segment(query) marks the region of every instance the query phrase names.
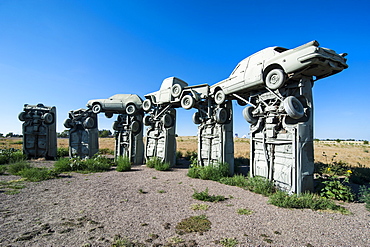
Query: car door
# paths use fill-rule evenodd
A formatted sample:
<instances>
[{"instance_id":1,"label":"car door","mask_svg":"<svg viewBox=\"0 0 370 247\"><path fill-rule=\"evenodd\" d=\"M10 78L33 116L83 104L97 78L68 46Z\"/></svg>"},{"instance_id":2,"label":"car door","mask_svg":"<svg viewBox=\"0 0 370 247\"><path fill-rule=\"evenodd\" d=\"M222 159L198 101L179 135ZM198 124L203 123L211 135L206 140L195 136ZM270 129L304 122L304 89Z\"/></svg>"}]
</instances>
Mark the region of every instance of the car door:
<instances>
[{"instance_id":1,"label":"car door","mask_svg":"<svg viewBox=\"0 0 370 247\"><path fill-rule=\"evenodd\" d=\"M262 51L250 56L250 58L246 69L245 76L245 88L251 87L259 84L264 81L263 80L262 76L263 66L263 51Z\"/></svg>"},{"instance_id":2,"label":"car door","mask_svg":"<svg viewBox=\"0 0 370 247\"><path fill-rule=\"evenodd\" d=\"M123 108L123 104L121 99L117 99L113 97L110 98L106 100L105 99L104 106L105 110L122 110Z\"/></svg>"}]
</instances>

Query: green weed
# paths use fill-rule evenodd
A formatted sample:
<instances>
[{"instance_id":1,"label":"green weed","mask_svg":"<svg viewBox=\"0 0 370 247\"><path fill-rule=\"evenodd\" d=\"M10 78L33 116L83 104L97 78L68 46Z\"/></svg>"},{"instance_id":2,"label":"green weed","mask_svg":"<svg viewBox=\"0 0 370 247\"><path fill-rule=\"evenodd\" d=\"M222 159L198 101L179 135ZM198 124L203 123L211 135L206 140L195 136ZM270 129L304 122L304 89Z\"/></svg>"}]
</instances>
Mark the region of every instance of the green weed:
<instances>
[{"instance_id":1,"label":"green weed","mask_svg":"<svg viewBox=\"0 0 370 247\"><path fill-rule=\"evenodd\" d=\"M176 225L177 232L181 232L182 231L186 233L197 232L201 232L199 233L205 232L211 229L211 223L205 215L201 215L197 216L193 216L185 219L180 222Z\"/></svg>"},{"instance_id":2,"label":"green weed","mask_svg":"<svg viewBox=\"0 0 370 247\"><path fill-rule=\"evenodd\" d=\"M222 246L229 247L234 247L238 245L239 243L237 239L235 238L225 238L219 241L221 242L219 242Z\"/></svg>"},{"instance_id":3,"label":"green weed","mask_svg":"<svg viewBox=\"0 0 370 247\"><path fill-rule=\"evenodd\" d=\"M199 192L194 189L194 192L192 196L195 199L203 201L213 202L217 202L226 200L227 199L223 196L219 195L209 195L208 190L208 188L205 189L207 190L200 192Z\"/></svg>"},{"instance_id":4,"label":"green weed","mask_svg":"<svg viewBox=\"0 0 370 247\"><path fill-rule=\"evenodd\" d=\"M198 210L205 210L205 211L209 209L210 206L206 204L192 204L190 208L195 211Z\"/></svg>"},{"instance_id":5,"label":"green weed","mask_svg":"<svg viewBox=\"0 0 370 247\"><path fill-rule=\"evenodd\" d=\"M360 186L359 201L361 202L363 202L367 205L365 206L368 211L370 211L370 188L367 187L363 185L364 186Z\"/></svg>"},{"instance_id":6,"label":"green weed","mask_svg":"<svg viewBox=\"0 0 370 247\"><path fill-rule=\"evenodd\" d=\"M116 170L119 172L122 172L131 170L131 163L129 157L125 156L119 156L116 160L115 162L117 167L116 166Z\"/></svg>"},{"instance_id":7,"label":"green weed","mask_svg":"<svg viewBox=\"0 0 370 247\"><path fill-rule=\"evenodd\" d=\"M276 189L273 182L265 178L258 176L254 176L256 177L251 177L247 179L247 183L246 186L248 189L249 190L256 193L261 194L265 196L269 196L275 192L277 190Z\"/></svg>"},{"instance_id":8,"label":"green weed","mask_svg":"<svg viewBox=\"0 0 370 247\"><path fill-rule=\"evenodd\" d=\"M225 177L221 178L219 182L223 184L224 184L232 186L239 186L237 187L245 188L247 186L248 182L246 177L242 175L235 175L232 177Z\"/></svg>"},{"instance_id":9,"label":"green weed","mask_svg":"<svg viewBox=\"0 0 370 247\"><path fill-rule=\"evenodd\" d=\"M251 210L243 208L239 208L237 211L238 214L241 215L250 215L254 212Z\"/></svg>"},{"instance_id":10,"label":"green weed","mask_svg":"<svg viewBox=\"0 0 370 247\"><path fill-rule=\"evenodd\" d=\"M314 210L330 210L339 212L343 214L349 214L349 211L343 207L339 206L333 201L329 199L321 197L315 194L309 193L303 193L299 195L295 194L289 195L285 192L279 191L269 197L268 203L272 204L279 207L288 208L296 208L301 209L306 208Z\"/></svg>"}]
</instances>

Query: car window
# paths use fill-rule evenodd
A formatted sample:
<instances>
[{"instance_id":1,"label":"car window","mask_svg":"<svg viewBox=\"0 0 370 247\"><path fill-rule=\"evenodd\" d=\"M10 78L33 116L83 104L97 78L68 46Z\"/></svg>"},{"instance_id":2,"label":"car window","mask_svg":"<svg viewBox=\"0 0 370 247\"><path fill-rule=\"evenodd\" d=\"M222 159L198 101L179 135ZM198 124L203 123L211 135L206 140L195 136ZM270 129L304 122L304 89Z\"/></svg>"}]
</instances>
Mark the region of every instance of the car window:
<instances>
[{"instance_id":1,"label":"car window","mask_svg":"<svg viewBox=\"0 0 370 247\"><path fill-rule=\"evenodd\" d=\"M289 50L289 49L281 47L275 47L274 50L279 53L281 53L287 50Z\"/></svg>"}]
</instances>

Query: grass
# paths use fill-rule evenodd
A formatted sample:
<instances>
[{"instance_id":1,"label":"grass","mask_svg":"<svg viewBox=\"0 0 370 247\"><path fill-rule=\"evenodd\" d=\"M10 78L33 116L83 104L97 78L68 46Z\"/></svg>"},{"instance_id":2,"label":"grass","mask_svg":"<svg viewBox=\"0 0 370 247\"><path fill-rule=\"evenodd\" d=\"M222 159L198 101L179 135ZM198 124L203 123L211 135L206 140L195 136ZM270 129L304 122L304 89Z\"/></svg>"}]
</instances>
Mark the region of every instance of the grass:
<instances>
[{"instance_id":1,"label":"grass","mask_svg":"<svg viewBox=\"0 0 370 247\"><path fill-rule=\"evenodd\" d=\"M303 193L299 195L295 194L289 195L285 192L281 191L277 191L277 192L269 197L268 203L272 204L279 207L288 208L293 208L302 209L307 208L313 210L326 210L339 212L343 214L351 214L348 210L338 205L333 201L329 199L321 197L315 194L309 193Z\"/></svg>"},{"instance_id":2,"label":"grass","mask_svg":"<svg viewBox=\"0 0 370 247\"><path fill-rule=\"evenodd\" d=\"M232 186L237 186L243 188L247 187L248 183L247 178L244 176L240 174L239 175L235 175L232 177L225 177L221 178L219 182L223 184L229 185Z\"/></svg>"},{"instance_id":3,"label":"grass","mask_svg":"<svg viewBox=\"0 0 370 247\"><path fill-rule=\"evenodd\" d=\"M222 177L227 177L229 174L229 165L226 163L218 163L216 164L212 164L208 166L197 166L191 167L188 171L187 176L191 177L192 178L197 178L205 180L220 181Z\"/></svg>"},{"instance_id":4,"label":"grass","mask_svg":"<svg viewBox=\"0 0 370 247\"><path fill-rule=\"evenodd\" d=\"M198 210L204 210L204 211L208 210L210 206L206 204L192 204L190 208L195 211Z\"/></svg>"},{"instance_id":5,"label":"grass","mask_svg":"<svg viewBox=\"0 0 370 247\"><path fill-rule=\"evenodd\" d=\"M95 156L91 159L83 159L76 157L71 159L67 158L61 158L56 161L54 165L55 171L60 172L58 173L65 172L79 172L83 173L92 172L101 172L110 170L112 165L110 160L109 159L99 155L98 155L96 156Z\"/></svg>"},{"instance_id":6,"label":"grass","mask_svg":"<svg viewBox=\"0 0 370 247\"><path fill-rule=\"evenodd\" d=\"M116 166L116 170L119 172L122 172L131 170L131 162L129 158L130 157L124 156L120 156L116 159L115 163L117 167Z\"/></svg>"},{"instance_id":7,"label":"grass","mask_svg":"<svg viewBox=\"0 0 370 247\"><path fill-rule=\"evenodd\" d=\"M254 212L252 210L244 208L239 208L237 211L238 214L241 215L250 215Z\"/></svg>"},{"instance_id":8,"label":"grass","mask_svg":"<svg viewBox=\"0 0 370 247\"><path fill-rule=\"evenodd\" d=\"M221 195L209 195L208 190L208 188L205 189L207 190L199 192L194 189L194 192L192 196L195 199L203 201L213 202L217 202L227 200L225 199L228 199Z\"/></svg>"},{"instance_id":9,"label":"grass","mask_svg":"<svg viewBox=\"0 0 370 247\"><path fill-rule=\"evenodd\" d=\"M219 241L220 246L221 245L227 247L234 247L238 245L239 243L237 239L233 238L225 238Z\"/></svg>"},{"instance_id":10,"label":"grass","mask_svg":"<svg viewBox=\"0 0 370 247\"><path fill-rule=\"evenodd\" d=\"M158 157L152 157L148 160L147 161L146 166L150 168L154 168L159 171L169 171L171 168L169 163L162 162L162 160Z\"/></svg>"},{"instance_id":11,"label":"grass","mask_svg":"<svg viewBox=\"0 0 370 247\"><path fill-rule=\"evenodd\" d=\"M256 193L261 194L265 196L269 196L273 194L276 190L274 185L273 182L265 178L257 176L253 177L248 178L246 186L249 190Z\"/></svg>"},{"instance_id":12,"label":"grass","mask_svg":"<svg viewBox=\"0 0 370 247\"><path fill-rule=\"evenodd\" d=\"M197 216L194 216L184 219L176 225L176 229L178 233L184 232L187 233L198 232L202 233L207 231L211 229L211 223L205 215L201 215Z\"/></svg>"}]
</instances>

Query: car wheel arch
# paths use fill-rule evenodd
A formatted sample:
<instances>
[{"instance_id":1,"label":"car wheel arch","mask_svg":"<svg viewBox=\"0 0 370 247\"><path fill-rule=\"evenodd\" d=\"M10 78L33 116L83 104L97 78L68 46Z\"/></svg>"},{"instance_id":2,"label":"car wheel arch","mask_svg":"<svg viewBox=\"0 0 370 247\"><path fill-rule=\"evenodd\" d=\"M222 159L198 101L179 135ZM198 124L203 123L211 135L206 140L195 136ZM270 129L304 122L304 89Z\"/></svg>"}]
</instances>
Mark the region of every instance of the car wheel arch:
<instances>
[{"instance_id":1,"label":"car wheel arch","mask_svg":"<svg viewBox=\"0 0 370 247\"><path fill-rule=\"evenodd\" d=\"M266 78L269 72L274 69L280 69L286 74L285 70L281 65L277 64L271 64L267 66L263 71L263 80L266 81Z\"/></svg>"}]
</instances>

